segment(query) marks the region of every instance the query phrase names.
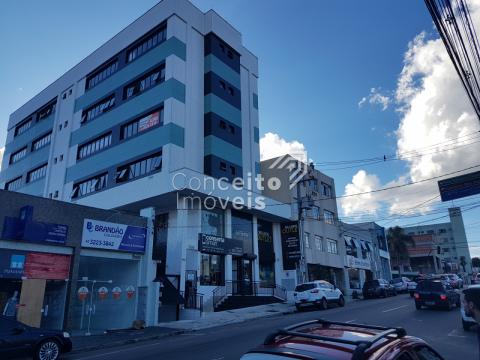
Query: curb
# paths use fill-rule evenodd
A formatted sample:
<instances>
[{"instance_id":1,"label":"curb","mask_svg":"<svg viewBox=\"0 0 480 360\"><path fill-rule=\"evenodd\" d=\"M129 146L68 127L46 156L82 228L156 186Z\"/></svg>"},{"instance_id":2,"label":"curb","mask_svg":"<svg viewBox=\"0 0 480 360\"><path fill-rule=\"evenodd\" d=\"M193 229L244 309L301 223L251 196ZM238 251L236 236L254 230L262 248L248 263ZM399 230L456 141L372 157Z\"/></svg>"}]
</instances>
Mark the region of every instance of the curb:
<instances>
[{"instance_id":1,"label":"curb","mask_svg":"<svg viewBox=\"0 0 480 360\"><path fill-rule=\"evenodd\" d=\"M179 330L157 335L153 335L144 337L140 337L131 339L120 340L109 343L99 345L89 346L79 348L75 348L68 354L75 354L81 352L94 351L96 350L112 348L124 345L139 343L147 341L155 340L168 337L180 335L186 333L196 331L192 330L184 329L186 330Z\"/></svg>"}]
</instances>

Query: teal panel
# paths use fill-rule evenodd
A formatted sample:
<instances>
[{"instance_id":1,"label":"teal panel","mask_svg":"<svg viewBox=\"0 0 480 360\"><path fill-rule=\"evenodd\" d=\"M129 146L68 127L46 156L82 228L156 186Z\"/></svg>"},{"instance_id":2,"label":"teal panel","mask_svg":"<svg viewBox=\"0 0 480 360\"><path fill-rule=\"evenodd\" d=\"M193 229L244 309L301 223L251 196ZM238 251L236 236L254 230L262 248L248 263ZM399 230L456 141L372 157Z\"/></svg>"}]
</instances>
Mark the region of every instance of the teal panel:
<instances>
[{"instance_id":1,"label":"teal panel","mask_svg":"<svg viewBox=\"0 0 480 360\"><path fill-rule=\"evenodd\" d=\"M258 95L254 93L253 94L253 107L258 110Z\"/></svg>"},{"instance_id":2,"label":"teal panel","mask_svg":"<svg viewBox=\"0 0 480 360\"><path fill-rule=\"evenodd\" d=\"M98 154L80 161L67 169L66 178L65 182L74 181L105 169L158 148L167 144L173 144L184 147L184 129L173 123L169 123L164 126L157 128L118 145L101 152Z\"/></svg>"},{"instance_id":3,"label":"teal panel","mask_svg":"<svg viewBox=\"0 0 480 360\"><path fill-rule=\"evenodd\" d=\"M44 119L39 122L35 124L28 130L24 133L16 137L10 142L5 146L5 154L13 152L21 148L36 138L52 129L54 121L54 113L48 117L49 118Z\"/></svg>"},{"instance_id":4,"label":"teal panel","mask_svg":"<svg viewBox=\"0 0 480 360\"><path fill-rule=\"evenodd\" d=\"M257 143L259 143L259 129L258 127L254 127L254 141Z\"/></svg>"},{"instance_id":5,"label":"teal panel","mask_svg":"<svg viewBox=\"0 0 480 360\"><path fill-rule=\"evenodd\" d=\"M211 54L205 57L204 64L204 72L207 73L211 71L213 72L233 85L238 89L241 89L241 85L240 74L236 72L222 61L218 59L215 55Z\"/></svg>"},{"instance_id":6,"label":"teal panel","mask_svg":"<svg viewBox=\"0 0 480 360\"><path fill-rule=\"evenodd\" d=\"M231 162L239 166L243 166L242 159L242 150L239 148L213 135L210 135L204 138L204 144L205 156L209 155L213 155Z\"/></svg>"},{"instance_id":7,"label":"teal panel","mask_svg":"<svg viewBox=\"0 0 480 360\"><path fill-rule=\"evenodd\" d=\"M242 125L241 115L241 111L234 107L215 95L211 93L204 97L204 113L213 112L227 120L241 127Z\"/></svg>"},{"instance_id":8,"label":"teal panel","mask_svg":"<svg viewBox=\"0 0 480 360\"><path fill-rule=\"evenodd\" d=\"M4 171L0 172L0 181L8 181L26 173L31 170L40 165L48 161L50 145L45 147L28 155L17 163L10 165Z\"/></svg>"},{"instance_id":9,"label":"teal panel","mask_svg":"<svg viewBox=\"0 0 480 360\"><path fill-rule=\"evenodd\" d=\"M81 143L93 137L98 135L116 125L135 116L143 111L160 104L167 99L172 97L182 102L185 102L185 85L172 78L161 84L158 85L142 94L86 124L72 133L70 145L72 146L76 144Z\"/></svg>"},{"instance_id":10,"label":"teal panel","mask_svg":"<svg viewBox=\"0 0 480 360\"><path fill-rule=\"evenodd\" d=\"M43 196L43 194L45 186L45 182L46 182L45 178L43 178L39 180L25 185L18 190L19 192L31 195L38 196Z\"/></svg>"},{"instance_id":11,"label":"teal panel","mask_svg":"<svg viewBox=\"0 0 480 360\"><path fill-rule=\"evenodd\" d=\"M120 70L116 73L87 92L78 98L75 103L75 112L81 109L85 108L99 100L103 97L119 87L125 84L135 77L164 60L170 55L174 54L183 60L186 59L186 44L174 37L167 40L162 44L153 49L130 64Z\"/></svg>"}]
</instances>

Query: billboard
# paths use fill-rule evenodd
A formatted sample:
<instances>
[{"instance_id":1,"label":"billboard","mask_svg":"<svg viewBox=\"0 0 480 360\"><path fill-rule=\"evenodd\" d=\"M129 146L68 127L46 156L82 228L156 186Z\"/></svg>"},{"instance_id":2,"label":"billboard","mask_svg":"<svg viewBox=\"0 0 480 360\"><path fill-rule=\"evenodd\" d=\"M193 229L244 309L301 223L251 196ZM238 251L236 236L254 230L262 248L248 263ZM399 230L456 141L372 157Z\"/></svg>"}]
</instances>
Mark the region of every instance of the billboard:
<instances>
[{"instance_id":1,"label":"billboard","mask_svg":"<svg viewBox=\"0 0 480 360\"><path fill-rule=\"evenodd\" d=\"M289 222L281 224L281 241L282 245L283 267L284 270L295 270L299 261L301 257L301 252L299 236L298 227L298 222Z\"/></svg>"},{"instance_id":2,"label":"billboard","mask_svg":"<svg viewBox=\"0 0 480 360\"><path fill-rule=\"evenodd\" d=\"M438 185L442 202L447 201L478 194L480 193L480 171L479 171L439 181L438 180Z\"/></svg>"},{"instance_id":3,"label":"billboard","mask_svg":"<svg viewBox=\"0 0 480 360\"><path fill-rule=\"evenodd\" d=\"M140 253L144 253L145 249L147 230L146 228L122 224L100 221L89 219L84 219L84 224L82 234L82 247L100 249L122 251Z\"/></svg>"},{"instance_id":4,"label":"billboard","mask_svg":"<svg viewBox=\"0 0 480 360\"><path fill-rule=\"evenodd\" d=\"M410 257L414 257L433 256L438 254L435 248L435 243L434 238L432 234L424 234L422 235L412 235L411 237L415 244L415 247L409 246L408 251Z\"/></svg>"},{"instance_id":5,"label":"billboard","mask_svg":"<svg viewBox=\"0 0 480 360\"><path fill-rule=\"evenodd\" d=\"M24 220L18 218L5 216L2 234L2 238L13 240L23 240L29 242L43 243L64 244L66 243L68 232L68 225L47 223Z\"/></svg>"}]
</instances>

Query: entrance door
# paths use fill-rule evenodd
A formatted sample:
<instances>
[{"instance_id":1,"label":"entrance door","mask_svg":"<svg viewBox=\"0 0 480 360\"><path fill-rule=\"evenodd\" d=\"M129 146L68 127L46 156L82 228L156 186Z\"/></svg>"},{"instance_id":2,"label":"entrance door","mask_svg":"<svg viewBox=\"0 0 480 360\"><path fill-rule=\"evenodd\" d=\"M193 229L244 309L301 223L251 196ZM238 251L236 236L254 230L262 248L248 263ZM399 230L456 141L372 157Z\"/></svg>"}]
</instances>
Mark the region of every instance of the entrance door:
<instances>
[{"instance_id":1,"label":"entrance door","mask_svg":"<svg viewBox=\"0 0 480 360\"><path fill-rule=\"evenodd\" d=\"M46 279L24 279L22 282L22 286L19 306L17 318L19 321L33 327L40 327L41 323L42 312L46 283Z\"/></svg>"},{"instance_id":2,"label":"entrance door","mask_svg":"<svg viewBox=\"0 0 480 360\"><path fill-rule=\"evenodd\" d=\"M46 329L61 330L63 326L64 311L66 299L66 281L62 280L48 280L46 284L41 323L41 327Z\"/></svg>"},{"instance_id":3,"label":"entrance door","mask_svg":"<svg viewBox=\"0 0 480 360\"><path fill-rule=\"evenodd\" d=\"M253 295L252 263L251 260L240 258L234 258L232 266L233 270L233 282L234 280L233 288L233 292L240 295ZM236 273L236 278L234 277Z\"/></svg>"}]
</instances>

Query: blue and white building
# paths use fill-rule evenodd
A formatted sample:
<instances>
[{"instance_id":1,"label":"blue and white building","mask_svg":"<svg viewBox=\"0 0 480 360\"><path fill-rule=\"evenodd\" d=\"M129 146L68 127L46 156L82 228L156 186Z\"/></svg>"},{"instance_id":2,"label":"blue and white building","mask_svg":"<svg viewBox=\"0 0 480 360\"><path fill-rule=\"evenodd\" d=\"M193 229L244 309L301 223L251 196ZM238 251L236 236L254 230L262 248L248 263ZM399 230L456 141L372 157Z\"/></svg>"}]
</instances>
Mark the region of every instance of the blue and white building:
<instances>
[{"instance_id":1,"label":"blue and white building","mask_svg":"<svg viewBox=\"0 0 480 360\"><path fill-rule=\"evenodd\" d=\"M231 293L236 284L266 283L270 286L281 284L283 276L279 223L290 216L290 206L263 197L256 188L232 186L235 178L243 178L246 184L259 173L258 58L243 46L241 34L214 11L203 12L185 0L163 0L96 50L10 115L0 179L0 188L94 207L132 212L147 217L155 239L147 248L146 256L151 259L143 275L151 298L157 297L171 283L179 291L203 293L207 308L217 306L212 297L214 289L220 300ZM217 236L215 249L204 247L201 234ZM263 256L271 263L267 270L260 272L258 259ZM259 230L261 241L270 242L259 254ZM232 250L226 239L236 240L236 251ZM242 209L234 209L237 203L246 204ZM115 257L117 253L110 251L107 256ZM147 319L153 325L156 320Z\"/></svg>"}]
</instances>

